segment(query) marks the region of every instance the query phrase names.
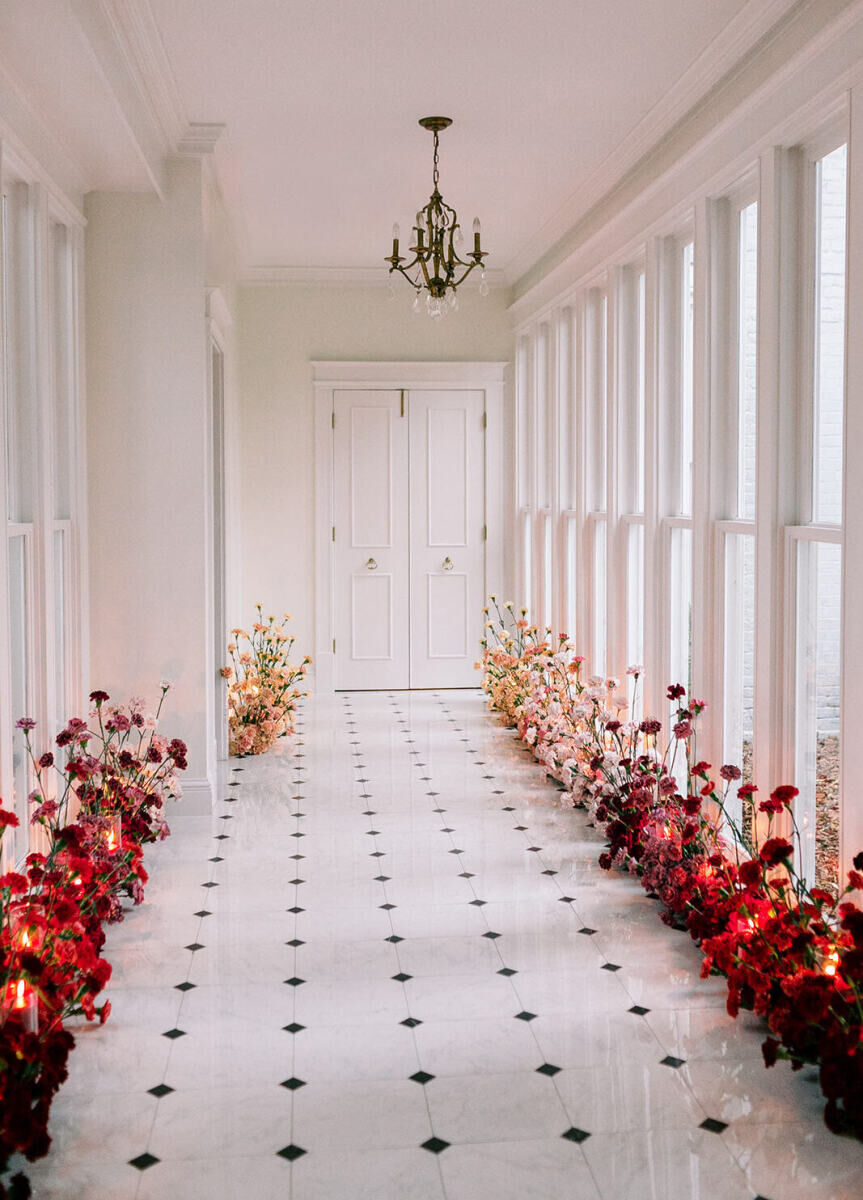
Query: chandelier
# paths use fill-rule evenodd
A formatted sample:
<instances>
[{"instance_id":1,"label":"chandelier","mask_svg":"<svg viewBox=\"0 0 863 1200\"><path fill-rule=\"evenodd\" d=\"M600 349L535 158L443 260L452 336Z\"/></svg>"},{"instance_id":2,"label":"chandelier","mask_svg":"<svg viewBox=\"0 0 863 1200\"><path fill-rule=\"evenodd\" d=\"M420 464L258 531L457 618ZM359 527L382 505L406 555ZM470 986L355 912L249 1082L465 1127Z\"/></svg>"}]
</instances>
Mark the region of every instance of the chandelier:
<instances>
[{"instance_id":1,"label":"chandelier","mask_svg":"<svg viewBox=\"0 0 863 1200\"><path fill-rule=\"evenodd\" d=\"M488 295L488 289L483 262L488 253L481 250L481 230L479 218L473 220L473 250L465 252L465 258L459 257L464 238L455 210L445 203L439 191L439 132L453 124L451 118L435 116L419 119L419 125L433 132L434 141L433 172L433 191L427 205L417 212L411 235L413 242L409 249L413 257L410 262L399 254L400 228L394 223L392 254L384 260L390 264L390 276L394 270L400 272L415 290L414 311L420 311L420 295L425 291L427 312L435 319L458 307L456 290L477 265L481 268L480 295Z\"/></svg>"}]
</instances>

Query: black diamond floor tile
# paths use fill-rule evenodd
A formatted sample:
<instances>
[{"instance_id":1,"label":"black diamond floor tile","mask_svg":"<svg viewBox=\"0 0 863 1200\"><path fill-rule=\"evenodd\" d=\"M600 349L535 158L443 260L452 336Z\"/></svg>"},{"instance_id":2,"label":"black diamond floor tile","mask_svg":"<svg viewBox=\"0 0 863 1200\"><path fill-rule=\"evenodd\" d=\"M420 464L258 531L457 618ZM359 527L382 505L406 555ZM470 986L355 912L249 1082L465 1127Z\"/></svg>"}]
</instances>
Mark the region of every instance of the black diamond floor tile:
<instances>
[{"instance_id":1,"label":"black diamond floor tile","mask_svg":"<svg viewBox=\"0 0 863 1200\"><path fill-rule=\"evenodd\" d=\"M150 1153L144 1153L129 1161L129 1164L140 1171L144 1171L161 1161Z\"/></svg>"},{"instance_id":2,"label":"black diamond floor tile","mask_svg":"<svg viewBox=\"0 0 863 1200\"><path fill-rule=\"evenodd\" d=\"M378 882L385 882L390 881L391 877L384 875L381 875L374 877L374 880Z\"/></svg>"},{"instance_id":3,"label":"black diamond floor tile","mask_svg":"<svg viewBox=\"0 0 863 1200\"><path fill-rule=\"evenodd\" d=\"M601 969L611 972L615 972L622 969L620 965L608 962L602 965Z\"/></svg>"},{"instance_id":4,"label":"black diamond floor tile","mask_svg":"<svg viewBox=\"0 0 863 1200\"><path fill-rule=\"evenodd\" d=\"M699 1127L705 1130L716 1134L720 1134L728 1127L726 1123L714 1118L708 1117L701 1123Z\"/></svg>"},{"instance_id":5,"label":"black diamond floor tile","mask_svg":"<svg viewBox=\"0 0 863 1200\"><path fill-rule=\"evenodd\" d=\"M214 840L230 840L229 835L222 833L214 836Z\"/></svg>"},{"instance_id":6,"label":"black diamond floor tile","mask_svg":"<svg viewBox=\"0 0 863 1200\"><path fill-rule=\"evenodd\" d=\"M299 914L306 911L303 907L298 906L294 906L286 910L287 911L293 914Z\"/></svg>"},{"instance_id":7,"label":"black diamond floor tile","mask_svg":"<svg viewBox=\"0 0 863 1200\"><path fill-rule=\"evenodd\" d=\"M561 1136L566 1139L576 1143L581 1143L591 1136L590 1133L573 1126L564 1132Z\"/></svg>"},{"instance_id":8,"label":"black diamond floor tile","mask_svg":"<svg viewBox=\"0 0 863 1200\"><path fill-rule=\"evenodd\" d=\"M409 1028L414 1028L422 1024L422 1021L416 1018L408 1017L400 1022L400 1024Z\"/></svg>"},{"instance_id":9,"label":"black diamond floor tile","mask_svg":"<svg viewBox=\"0 0 863 1200\"><path fill-rule=\"evenodd\" d=\"M562 1068L550 1063L544 1063L539 1067L537 1068L537 1072L547 1076L552 1077L561 1071Z\"/></svg>"},{"instance_id":10,"label":"black diamond floor tile","mask_svg":"<svg viewBox=\"0 0 863 1200\"><path fill-rule=\"evenodd\" d=\"M295 988L301 985L306 981L299 977L294 976L287 979L283 982L288 985Z\"/></svg>"},{"instance_id":11,"label":"black diamond floor tile","mask_svg":"<svg viewBox=\"0 0 863 1200\"><path fill-rule=\"evenodd\" d=\"M594 935L597 931L590 927L585 926L579 929L578 932L583 935L590 936Z\"/></svg>"},{"instance_id":12,"label":"black diamond floor tile","mask_svg":"<svg viewBox=\"0 0 863 1200\"><path fill-rule=\"evenodd\" d=\"M516 970L508 967L500 968L496 973L502 976L506 977L510 977L518 973Z\"/></svg>"},{"instance_id":13,"label":"black diamond floor tile","mask_svg":"<svg viewBox=\"0 0 863 1200\"><path fill-rule=\"evenodd\" d=\"M672 1068L676 1069L684 1065L686 1060L681 1059L674 1056L669 1055L660 1060L661 1065L666 1065Z\"/></svg>"},{"instance_id":14,"label":"black diamond floor tile","mask_svg":"<svg viewBox=\"0 0 863 1200\"><path fill-rule=\"evenodd\" d=\"M546 869L541 872L542 875L549 876L554 876L558 874L558 871L551 869Z\"/></svg>"},{"instance_id":15,"label":"black diamond floor tile","mask_svg":"<svg viewBox=\"0 0 863 1200\"><path fill-rule=\"evenodd\" d=\"M294 1144L290 1144L277 1152L278 1156L282 1157L292 1162L306 1154L306 1150Z\"/></svg>"},{"instance_id":16,"label":"black diamond floor tile","mask_svg":"<svg viewBox=\"0 0 863 1200\"><path fill-rule=\"evenodd\" d=\"M493 931L488 931L480 935L486 938L493 940L501 937L502 935L500 933Z\"/></svg>"},{"instance_id":17,"label":"black diamond floor tile","mask_svg":"<svg viewBox=\"0 0 863 1200\"><path fill-rule=\"evenodd\" d=\"M281 1082L280 1086L284 1087L289 1090L296 1090L306 1085L306 1081L293 1076Z\"/></svg>"},{"instance_id":18,"label":"black diamond floor tile","mask_svg":"<svg viewBox=\"0 0 863 1200\"><path fill-rule=\"evenodd\" d=\"M480 899L475 899L469 902L470 905L479 907L484 906L488 903Z\"/></svg>"},{"instance_id":19,"label":"black diamond floor tile","mask_svg":"<svg viewBox=\"0 0 863 1200\"><path fill-rule=\"evenodd\" d=\"M434 1079L435 1076L420 1069L409 1077L411 1080L424 1085Z\"/></svg>"},{"instance_id":20,"label":"black diamond floor tile","mask_svg":"<svg viewBox=\"0 0 863 1200\"><path fill-rule=\"evenodd\" d=\"M571 903L575 902L575 898L567 895L558 898L560 902Z\"/></svg>"},{"instance_id":21,"label":"black diamond floor tile","mask_svg":"<svg viewBox=\"0 0 863 1200\"><path fill-rule=\"evenodd\" d=\"M224 858L221 856L213 856L208 859L209 862L218 863L224 861Z\"/></svg>"},{"instance_id":22,"label":"black diamond floor tile","mask_svg":"<svg viewBox=\"0 0 863 1200\"><path fill-rule=\"evenodd\" d=\"M630 1013L641 1016L645 1015L651 1011L649 1008L639 1005L635 1005L626 1010Z\"/></svg>"},{"instance_id":23,"label":"black diamond floor tile","mask_svg":"<svg viewBox=\"0 0 863 1200\"><path fill-rule=\"evenodd\" d=\"M202 919L203 918L212 915L212 911L203 909L196 912L192 914Z\"/></svg>"},{"instance_id":24,"label":"black diamond floor tile","mask_svg":"<svg viewBox=\"0 0 863 1200\"><path fill-rule=\"evenodd\" d=\"M160 1098L172 1093L175 1089L165 1084L159 1084L152 1088L148 1089L149 1094L154 1096Z\"/></svg>"},{"instance_id":25,"label":"black diamond floor tile","mask_svg":"<svg viewBox=\"0 0 863 1200\"><path fill-rule=\"evenodd\" d=\"M206 947L200 943L195 942L188 945L184 948L190 951L195 952L203 949Z\"/></svg>"},{"instance_id":26,"label":"black diamond floor tile","mask_svg":"<svg viewBox=\"0 0 863 1200\"><path fill-rule=\"evenodd\" d=\"M172 1040L177 1039L186 1035L184 1031L178 1028L174 1028L164 1032L162 1036Z\"/></svg>"},{"instance_id":27,"label":"black diamond floor tile","mask_svg":"<svg viewBox=\"0 0 863 1200\"><path fill-rule=\"evenodd\" d=\"M394 934L384 939L384 940L393 944L396 944L404 940L401 936Z\"/></svg>"},{"instance_id":28,"label":"black diamond floor tile","mask_svg":"<svg viewBox=\"0 0 863 1200\"><path fill-rule=\"evenodd\" d=\"M287 942L286 941L286 945L296 948L306 944L302 939L294 938Z\"/></svg>"},{"instance_id":29,"label":"black diamond floor tile","mask_svg":"<svg viewBox=\"0 0 863 1200\"><path fill-rule=\"evenodd\" d=\"M291 1034L296 1034L306 1028L304 1025L294 1022L283 1027L283 1031L288 1032Z\"/></svg>"},{"instance_id":30,"label":"black diamond floor tile","mask_svg":"<svg viewBox=\"0 0 863 1200\"><path fill-rule=\"evenodd\" d=\"M449 1147L450 1143L437 1137L433 1137L421 1144L421 1147L435 1154L440 1153Z\"/></svg>"},{"instance_id":31,"label":"black diamond floor tile","mask_svg":"<svg viewBox=\"0 0 863 1200\"><path fill-rule=\"evenodd\" d=\"M459 877L468 879L474 877L474 873L466 871L459 873Z\"/></svg>"},{"instance_id":32,"label":"black diamond floor tile","mask_svg":"<svg viewBox=\"0 0 863 1200\"><path fill-rule=\"evenodd\" d=\"M175 990L179 990L185 992L193 989L197 986L189 981L185 981L175 986Z\"/></svg>"},{"instance_id":33,"label":"black diamond floor tile","mask_svg":"<svg viewBox=\"0 0 863 1200\"><path fill-rule=\"evenodd\" d=\"M378 907L384 910L391 910L396 908L397 906L391 903L384 903Z\"/></svg>"},{"instance_id":34,"label":"black diamond floor tile","mask_svg":"<svg viewBox=\"0 0 863 1200\"><path fill-rule=\"evenodd\" d=\"M515 1018L528 1022L536 1018L537 1014L533 1013L528 1010L524 1010L516 1014L515 1013Z\"/></svg>"}]
</instances>

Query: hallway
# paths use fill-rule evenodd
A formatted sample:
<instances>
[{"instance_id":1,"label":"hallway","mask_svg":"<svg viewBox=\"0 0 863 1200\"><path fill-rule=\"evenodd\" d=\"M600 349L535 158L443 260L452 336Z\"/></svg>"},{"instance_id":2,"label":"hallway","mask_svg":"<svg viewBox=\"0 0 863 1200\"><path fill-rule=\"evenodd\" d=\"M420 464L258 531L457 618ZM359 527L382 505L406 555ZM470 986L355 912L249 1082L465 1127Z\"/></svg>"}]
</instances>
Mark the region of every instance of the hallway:
<instances>
[{"instance_id":1,"label":"hallway","mask_svg":"<svg viewBox=\"0 0 863 1200\"><path fill-rule=\"evenodd\" d=\"M52 1109L53 1153L29 1170L36 1197L117 1200L290 1197L294 1200L754 1200L853 1200L863 1173L863 1147L831 1136L823 1126L818 1086L781 1063L769 1073L762 1067L757 1022L724 1015L725 983L699 979L700 954L685 935L662 926L653 904L631 880L599 870L597 836L583 813L560 807L557 793L512 732L501 729L476 691L369 693L312 697L301 716L297 738L265 758L229 764L213 817L174 816L172 837L150 853L148 901L108 934L113 1012L105 1027L79 1029L70 1074Z\"/></svg>"}]
</instances>

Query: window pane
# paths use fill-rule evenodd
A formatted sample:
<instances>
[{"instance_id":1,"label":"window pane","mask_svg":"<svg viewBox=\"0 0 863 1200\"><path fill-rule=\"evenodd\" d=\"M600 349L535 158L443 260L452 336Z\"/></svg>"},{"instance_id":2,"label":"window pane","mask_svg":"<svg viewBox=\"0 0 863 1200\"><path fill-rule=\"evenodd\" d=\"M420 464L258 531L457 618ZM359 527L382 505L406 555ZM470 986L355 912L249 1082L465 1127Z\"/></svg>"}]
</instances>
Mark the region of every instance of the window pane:
<instances>
[{"instance_id":1,"label":"window pane","mask_svg":"<svg viewBox=\"0 0 863 1200\"><path fill-rule=\"evenodd\" d=\"M529 511L523 511L522 516L522 587L523 605L531 611L532 605L532 540L531 517Z\"/></svg>"},{"instance_id":2,"label":"window pane","mask_svg":"<svg viewBox=\"0 0 863 1200\"><path fill-rule=\"evenodd\" d=\"M592 511L606 511L607 417L607 299L604 294L594 291L589 294L586 315L586 341L588 349L587 366L587 391L586 395L588 507Z\"/></svg>"},{"instance_id":3,"label":"window pane","mask_svg":"<svg viewBox=\"0 0 863 1200\"><path fill-rule=\"evenodd\" d=\"M752 782L755 618L755 544L753 535L735 534L725 537L724 709L723 762L740 768L744 782ZM743 812L736 797L736 788L732 788L729 793L733 816L740 825L746 838L751 841L753 830L753 808L750 802Z\"/></svg>"},{"instance_id":4,"label":"window pane","mask_svg":"<svg viewBox=\"0 0 863 1200\"><path fill-rule=\"evenodd\" d=\"M540 533L543 556L542 573L542 592L543 610L540 616L540 623L543 629L551 628L553 617L553 552L552 521L550 515L546 513L541 515L541 529Z\"/></svg>"},{"instance_id":5,"label":"window pane","mask_svg":"<svg viewBox=\"0 0 863 1200\"><path fill-rule=\"evenodd\" d=\"M670 635L671 653L670 668L671 682L682 684L689 692L691 684L692 612L692 531L688 528L672 528L670 550L671 575L670 582L671 611L670 616Z\"/></svg>"},{"instance_id":6,"label":"window pane","mask_svg":"<svg viewBox=\"0 0 863 1200\"><path fill-rule=\"evenodd\" d=\"M29 599L28 544L24 535L18 535L8 538L10 648L11 686L10 705L13 722L23 716L30 716L29 707L31 698L29 686L30 648L28 612ZM27 826L26 813L26 798L29 791L28 774L23 735L15 729L13 741L13 758L14 808L23 827Z\"/></svg>"},{"instance_id":7,"label":"window pane","mask_svg":"<svg viewBox=\"0 0 863 1200\"><path fill-rule=\"evenodd\" d=\"M643 664L644 651L643 640L644 590L644 526L640 524L628 525L628 531L626 595L627 629L627 666ZM633 707L631 715L633 719L640 719L640 709L641 693L639 689L638 707ZM631 704L633 699L633 680L630 676L629 697Z\"/></svg>"},{"instance_id":8,"label":"window pane","mask_svg":"<svg viewBox=\"0 0 863 1200\"><path fill-rule=\"evenodd\" d=\"M54 518L67 520L71 515L71 475L74 459L72 429L72 409L74 358L73 349L74 331L72 317L71 284L72 277L68 229L54 222L51 227L52 248L54 392L54 475L53 480L54 502Z\"/></svg>"},{"instance_id":9,"label":"window pane","mask_svg":"<svg viewBox=\"0 0 863 1200\"><path fill-rule=\"evenodd\" d=\"M607 560L606 523L604 519L596 519L593 526L594 534L593 627L594 636L592 672L596 674L604 674L606 670L606 648L607 628L606 605L606 574Z\"/></svg>"},{"instance_id":10,"label":"window pane","mask_svg":"<svg viewBox=\"0 0 863 1200\"><path fill-rule=\"evenodd\" d=\"M65 548L66 531L62 528L54 530L54 611L55 633L55 722L56 730L61 729L68 719L66 687L66 567Z\"/></svg>"},{"instance_id":11,"label":"window pane","mask_svg":"<svg viewBox=\"0 0 863 1200\"><path fill-rule=\"evenodd\" d=\"M33 466L36 443L36 408L31 386L32 367L29 340L30 328L33 249L27 187L13 183L3 195L3 284L5 300L5 322L3 332L3 355L6 391L6 440L8 517L10 521L25 523L33 519Z\"/></svg>"},{"instance_id":12,"label":"window pane","mask_svg":"<svg viewBox=\"0 0 863 1200\"><path fill-rule=\"evenodd\" d=\"M846 216L846 149L844 145L818 162L816 171L817 211L814 411L813 521L840 524L842 519L842 482L844 382L845 297Z\"/></svg>"},{"instance_id":13,"label":"window pane","mask_svg":"<svg viewBox=\"0 0 863 1200\"><path fill-rule=\"evenodd\" d=\"M690 515L692 510L694 366L694 244L689 242L683 247L680 263L680 309L681 331L680 356L680 407L679 514Z\"/></svg>"},{"instance_id":14,"label":"window pane","mask_svg":"<svg viewBox=\"0 0 863 1200\"><path fill-rule=\"evenodd\" d=\"M645 494L644 460L645 446L645 358L646 344L645 271L640 271L637 278L636 291L636 400L635 477L635 511L641 514L644 510Z\"/></svg>"},{"instance_id":15,"label":"window pane","mask_svg":"<svg viewBox=\"0 0 863 1200\"><path fill-rule=\"evenodd\" d=\"M737 516L747 519L755 519L756 464L757 333L757 291L758 269L757 263L758 209L757 203L753 203L739 213L738 272L738 433L737 476Z\"/></svg>"},{"instance_id":16,"label":"window pane","mask_svg":"<svg viewBox=\"0 0 863 1200\"><path fill-rule=\"evenodd\" d=\"M802 871L808 882L836 892L839 880L839 831L840 809L839 773L841 617L841 546L823 543L799 543L798 562L796 784L800 790L796 812L801 834Z\"/></svg>"},{"instance_id":17,"label":"window pane","mask_svg":"<svg viewBox=\"0 0 863 1200\"><path fill-rule=\"evenodd\" d=\"M566 526L566 608L565 617L566 623L564 631L572 639L576 639L577 629L577 588L578 584L577 569L577 529L575 520L568 520Z\"/></svg>"}]
</instances>

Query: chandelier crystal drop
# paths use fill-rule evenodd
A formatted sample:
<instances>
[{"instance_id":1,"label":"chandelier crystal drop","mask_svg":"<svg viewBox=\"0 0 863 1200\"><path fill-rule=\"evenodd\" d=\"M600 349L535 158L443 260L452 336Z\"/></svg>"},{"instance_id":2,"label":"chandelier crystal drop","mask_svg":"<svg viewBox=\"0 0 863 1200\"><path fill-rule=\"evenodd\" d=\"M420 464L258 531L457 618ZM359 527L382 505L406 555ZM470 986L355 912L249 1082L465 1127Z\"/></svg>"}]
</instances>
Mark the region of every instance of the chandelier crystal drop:
<instances>
[{"instance_id":1,"label":"chandelier crystal drop","mask_svg":"<svg viewBox=\"0 0 863 1200\"><path fill-rule=\"evenodd\" d=\"M481 270L480 294L486 296L489 290L483 262L488 253L481 249L481 228L479 218L473 220L473 249L462 258L459 252L464 243L464 236L455 210L445 203L439 190L439 133L453 123L448 117L424 117L418 123L433 133L434 141L433 174L433 190L427 206L417 212L411 234L410 261L399 254L400 230L398 223L393 225L392 254L385 259L390 265L390 276L395 271L401 272L415 290L413 311L421 311L421 295L425 291L425 309L431 317L438 319L458 307L457 289L477 265Z\"/></svg>"}]
</instances>

